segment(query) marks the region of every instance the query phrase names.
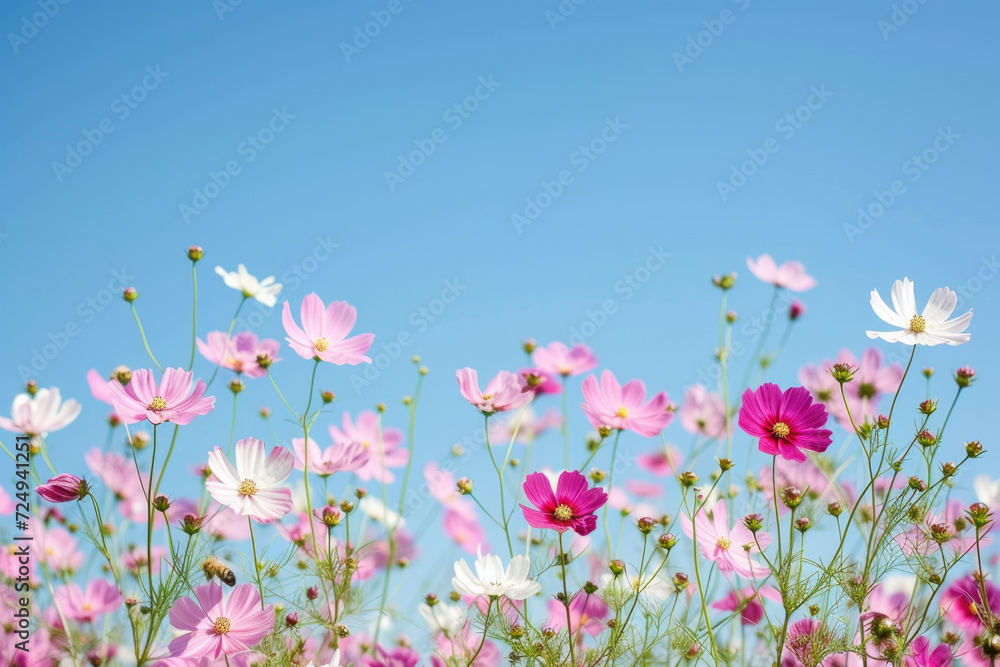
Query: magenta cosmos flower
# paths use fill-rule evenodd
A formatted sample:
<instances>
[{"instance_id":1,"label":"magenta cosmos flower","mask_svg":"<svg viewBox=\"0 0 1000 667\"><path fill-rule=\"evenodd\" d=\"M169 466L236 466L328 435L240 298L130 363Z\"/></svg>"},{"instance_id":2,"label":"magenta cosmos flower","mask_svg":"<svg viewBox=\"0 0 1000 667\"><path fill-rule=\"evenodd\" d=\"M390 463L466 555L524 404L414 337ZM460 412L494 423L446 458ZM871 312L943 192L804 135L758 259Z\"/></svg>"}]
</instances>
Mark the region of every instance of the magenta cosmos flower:
<instances>
[{"instance_id":1,"label":"magenta cosmos flower","mask_svg":"<svg viewBox=\"0 0 1000 667\"><path fill-rule=\"evenodd\" d=\"M293 466L294 456L284 448L274 447L265 459L265 443L253 438L237 441L235 452L235 468L219 446L208 454L209 465L213 475L206 483L206 487L216 501L231 508L239 515L248 516L261 523L269 523L286 515L293 507L290 489L282 486L290 474Z\"/></svg>"},{"instance_id":2,"label":"magenta cosmos flower","mask_svg":"<svg viewBox=\"0 0 1000 667\"><path fill-rule=\"evenodd\" d=\"M742 625L758 625L764 616L763 600L766 598L778 603L782 603L782 597L779 591L772 586L762 585L758 590L753 587L745 587L738 590L733 590L728 596L710 604L712 608L725 611L740 612Z\"/></svg>"},{"instance_id":3,"label":"magenta cosmos flower","mask_svg":"<svg viewBox=\"0 0 1000 667\"><path fill-rule=\"evenodd\" d=\"M300 309L302 329L296 324L290 312L290 307L287 301L283 305L282 321L287 334L286 339L294 351L305 359L317 359L340 365L356 365L363 362L371 363L371 358L366 355L373 342L374 334L368 332L347 338L356 321L356 309L345 301L335 301L326 306L317 294L313 293L304 297Z\"/></svg>"},{"instance_id":4,"label":"magenta cosmos flower","mask_svg":"<svg viewBox=\"0 0 1000 667\"><path fill-rule=\"evenodd\" d=\"M54 503L68 502L86 497L88 490L86 481L72 474L64 473L52 478L45 483L36 487L36 492L47 501Z\"/></svg>"},{"instance_id":5,"label":"magenta cosmos flower","mask_svg":"<svg viewBox=\"0 0 1000 667\"><path fill-rule=\"evenodd\" d=\"M203 396L207 385L199 379L192 392L191 385L193 373L180 368L166 368L158 385L154 379L153 372L147 368L134 371L128 384L123 386L117 379L108 380L107 385L116 414L126 423L133 424L147 419L153 426L167 421L180 425L189 424L196 416L205 415L213 409L215 398Z\"/></svg>"},{"instance_id":6,"label":"magenta cosmos flower","mask_svg":"<svg viewBox=\"0 0 1000 667\"><path fill-rule=\"evenodd\" d=\"M227 599L220 584L212 583L194 588L197 603L188 598L178 598L169 614L170 622L173 627L185 633L171 642L168 649L173 657L197 657L208 656L217 659L221 654L229 655L250 650L272 631L274 619L273 607L269 605L262 611L260 596L253 584L240 584L234 588Z\"/></svg>"},{"instance_id":7,"label":"magenta cosmos flower","mask_svg":"<svg viewBox=\"0 0 1000 667\"><path fill-rule=\"evenodd\" d=\"M589 347L581 343L575 345L571 348L560 342L553 342L548 345L536 348L532 356L532 360L539 369L553 375L560 375L564 377L580 375L591 370L597 366L598 360Z\"/></svg>"},{"instance_id":8,"label":"magenta cosmos flower","mask_svg":"<svg viewBox=\"0 0 1000 667\"><path fill-rule=\"evenodd\" d=\"M685 514L680 515L683 531L689 538L696 539L700 551L707 560L715 563L720 572L728 576L732 571L746 578L762 578L768 575L771 570L751 558L751 554L767 548L771 541L769 534L759 531L755 535L740 521L733 528L729 529L727 508L725 500L720 500L711 507L711 519L705 509L698 513L693 526L690 518Z\"/></svg>"},{"instance_id":9,"label":"magenta cosmos flower","mask_svg":"<svg viewBox=\"0 0 1000 667\"><path fill-rule=\"evenodd\" d=\"M911 644L911 655L904 656L903 663L904 667L950 667L954 664L950 648L946 643L938 644L932 651L929 639L925 637L917 637Z\"/></svg>"},{"instance_id":10,"label":"magenta cosmos flower","mask_svg":"<svg viewBox=\"0 0 1000 667\"><path fill-rule=\"evenodd\" d=\"M257 335L249 331L240 332L231 338L224 332L220 331L208 332L205 342L197 338L197 347L202 356L212 363L252 378L257 378L266 374L266 369L258 363L258 357L267 357L271 362L278 361L277 355L280 348L278 341L273 339L258 340Z\"/></svg>"},{"instance_id":11,"label":"magenta cosmos flower","mask_svg":"<svg viewBox=\"0 0 1000 667\"><path fill-rule=\"evenodd\" d=\"M660 392L644 403L646 392L644 383L637 379L630 381L622 388L611 371L607 370L602 372L600 384L594 374L585 379L582 385L583 394L586 402L581 405L594 429L599 429L603 426L621 430L631 430L646 437L655 437L672 421L674 414L666 392Z\"/></svg>"},{"instance_id":12,"label":"magenta cosmos flower","mask_svg":"<svg viewBox=\"0 0 1000 667\"><path fill-rule=\"evenodd\" d=\"M521 408L531 401L533 394L529 391L523 391L517 375L508 371L501 371L489 382L484 390L480 390L477 370L467 367L456 371L460 392L465 399L484 414L489 415L499 412Z\"/></svg>"},{"instance_id":13,"label":"magenta cosmos flower","mask_svg":"<svg viewBox=\"0 0 1000 667\"><path fill-rule=\"evenodd\" d=\"M571 529L581 536L591 533L596 527L597 520L595 512L607 502L608 497L603 488L598 487L590 488L586 477L577 471L565 471L560 474L555 490L546 474L538 472L527 475L523 486L526 497L537 509L521 505L525 519L530 526L542 529L552 529L561 533Z\"/></svg>"},{"instance_id":14,"label":"magenta cosmos flower","mask_svg":"<svg viewBox=\"0 0 1000 667\"><path fill-rule=\"evenodd\" d=\"M739 426L748 434L759 439L759 450L768 455L780 455L786 459L799 462L807 460L803 449L819 452L825 451L831 443L832 431L823 428L829 416L823 404L814 403L808 390L803 387L792 387L782 392L778 385L766 383L755 391L748 389L744 392L738 418Z\"/></svg>"},{"instance_id":15,"label":"magenta cosmos flower","mask_svg":"<svg viewBox=\"0 0 1000 667\"><path fill-rule=\"evenodd\" d=\"M807 274L802 263L793 260L787 261L778 266L770 255L764 253L755 260L749 257L746 261L749 269L753 275L763 282L798 292L806 291L816 286L816 280Z\"/></svg>"}]
</instances>

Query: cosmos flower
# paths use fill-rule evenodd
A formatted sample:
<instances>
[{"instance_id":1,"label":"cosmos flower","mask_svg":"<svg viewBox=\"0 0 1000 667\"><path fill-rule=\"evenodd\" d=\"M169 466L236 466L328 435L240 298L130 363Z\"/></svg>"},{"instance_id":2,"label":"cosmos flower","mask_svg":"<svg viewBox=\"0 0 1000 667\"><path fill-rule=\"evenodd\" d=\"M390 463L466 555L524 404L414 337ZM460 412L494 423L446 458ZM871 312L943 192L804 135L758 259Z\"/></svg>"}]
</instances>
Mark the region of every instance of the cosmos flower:
<instances>
[{"instance_id":1,"label":"cosmos flower","mask_svg":"<svg viewBox=\"0 0 1000 667\"><path fill-rule=\"evenodd\" d=\"M944 590L939 604L945 617L961 628L975 634L984 629L983 618L980 612L984 606L979 586L971 574L954 581ZM1000 590L991 581L986 581L984 585L987 595L986 606L995 613L1000 609Z\"/></svg>"},{"instance_id":2,"label":"cosmos flower","mask_svg":"<svg viewBox=\"0 0 1000 667\"><path fill-rule=\"evenodd\" d=\"M317 294L312 293L304 297L300 307L301 329L294 321L287 301L283 304L282 321L287 334L286 338L293 350L305 359L317 359L339 365L356 365L363 362L371 363L371 358L366 355L374 341L374 334L368 332L347 338L356 322L357 313L355 308L345 301L335 301L326 306Z\"/></svg>"},{"instance_id":3,"label":"cosmos flower","mask_svg":"<svg viewBox=\"0 0 1000 667\"><path fill-rule=\"evenodd\" d=\"M50 502L57 503L67 502L81 499L86 496L88 488L87 483L82 479L72 474L64 473L51 478L44 484L37 486L35 490L41 497Z\"/></svg>"},{"instance_id":4,"label":"cosmos flower","mask_svg":"<svg viewBox=\"0 0 1000 667\"><path fill-rule=\"evenodd\" d=\"M950 647L942 642L931 651L930 642L926 637L921 636L916 638L911 645L912 654L904 656L903 667L951 667L953 660Z\"/></svg>"},{"instance_id":5,"label":"cosmos flower","mask_svg":"<svg viewBox=\"0 0 1000 667\"><path fill-rule=\"evenodd\" d=\"M234 510L237 514L250 517L259 523L269 523L286 515L292 508L291 490L283 485L292 471L294 456L284 448L274 447L265 459L265 443L253 438L237 441L235 449L235 468L219 446L208 454L209 465L213 475L205 484L214 499Z\"/></svg>"},{"instance_id":6,"label":"cosmos flower","mask_svg":"<svg viewBox=\"0 0 1000 667\"><path fill-rule=\"evenodd\" d=\"M886 332L866 331L869 338L880 338L891 343L899 342L908 345L936 345L944 343L953 346L962 344L970 340L972 334L964 332L971 322L973 309L958 317L948 320L957 305L957 294L946 287L935 289L922 312L917 313L913 283L907 278L895 281L891 291L892 309L887 306L875 289L871 293L871 305L878 317L899 330Z\"/></svg>"},{"instance_id":7,"label":"cosmos flower","mask_svg":"<svg viewBox=\"0 0 1000 667\"><path fill-rule=\"evenodd\" d=\"M539 418L530 406L524 409L523 413L514 413L504 421L492 420L490 426L490 441L493 446L506 445L516 433L516 441L526 445L531 444L536 438L549 429L559 429L562 425L562 414L554 408L550 408Z\"/></svg>"},{"instance_id":8,"label":"cosmos flower","mask_svg":"<svg viewBox=\"0 0 1000 667\"><path fill-rule=\"evenodd\" d=\"M683 461L683 456L677 447L673 445L667 444L644 454L639 455L636 460L640 467L658 476L663 477L669 475L676 475Z\"/></svg>"},{"instance_id":9,"label":"cosmos flower","mask_svg":"<svg viewBox=\"0 0 1000 667\"><path fill-rule=\"evenodd\" d=\"M725 407L722 397L715 393L708 391L703 385L694 385L686 390L679 412L679 417L682 427L690 433L711 438L718 438L725 435L726 423Z\"/></svg>"},{"instance_id":10,"label":"cosmos flower","mask_svg":"<svg viewBox=\"0 0 1000 667\"><path fill-rule=\"evenodd\" d=\"M480 390L477 370L468 367L457 370L456 375L461 395L471 404L487 416L500 412L521 408L531 401L533 393L529 391L523 391L517 375L508 371L500 371L487 385L484 391Z\"/></svg>"},{"instance_id":11,"label":"cosmos flower","mask_svg":"<svg viewBox=\"0 0 1000 667\"><path fill-rule=\"evenodd\" d=\"M574 641L582 641L582 632L595 637L605 630L604 620L609 614L609 608L602 598L595 594L588 594L581 590L574 595L569 605L569 619L574 636ZM550 599L548 603L549 616L545 626L560 632L567 624L566 608L560 600Z\"/></svg>"},{"instance_id":12,"label":"cosmos flower","mask_svg":"<svg viewBox=\"0 0 1000 667\"><path fill-rule=\"evenodd\" d=\"M209 656L214 658L250 650L272 631L274 620L273 607L269 605L262 610L260 597L254 584L241 584L233 588L228 598L224 597L222 586L215 583L194 587L195 602L185 596L176 600L169 614L170 622L173 627L185 633L171 642L169 648L171 655L175 657L192 657Z\"/></svg>"},{"instance_id":13,"label":"cosmos flower","mask_svg":"<svg viewBox=\"0 0 1000 667\"><path fill-rule=\"evenodd\" d=\"M59 606L64 615L72 619L83 622L93 622L97 617L114 611L122 605L123 599L117 588L106 580L100 579L91 579L83 590L75 583L65 584L56 590L54 600Z\"/></svg>"},{"instance_id":14,"label":"cosmos flower","mask_svg":"<svg viewBox=\"0 0 1000 667\"><path fill-rule=\"evenodd\" d=\"M199 379L192 392L191 385L193 373L182 368L166 368L158 385L154 379L153 372L148 369L134 370L129 384L124 386L116 379L109 380L107 385L116 414L126 423L133 424L147 419L153 426L165 422L181 425L189 424L196 416L205 415L213 409L215 398L202 396L206 389L205 383Z\"/></svg>"},{"instance_id":15,"label":"cosmos flower","mask_svg":"<svg viewBox=\"0 0 1000 667\"><path fill-rule=\"evenodd\" d=\"M704 508L697 514L693 526L691 519L685 514L680 515L683 531L689 538L696 539L702 555L708 560L715 563L721 573L728 575L731 571L750 579L764 578L770 572L769 568L753 560L751 554L767 547L771 542L769 534L759 531L755 535L740 521L733 528L729 529L727 508L725 500L720 500L711 507L711 519Z\"/></svg>"},{"instance_id":16,"label":"cosmos flower","mask_svg":"<svg viewBox=\"0 0 1000 667\"><path fill-rule=\"evenodd\" d=\"M550 374L565 377L580 375L591 370L597 366L598 360L589 347L581 343L576 344L571 348L560 342L556 341L544 346L537 347L533 352L532 361L539 369Z\"/></svg>"},{"instance_id":17,"label":"cosmos flower","mask_svg":"<svg viewBox=\"0 0 1000 667\"><path fill-rule=\"evenodd\" d=\"M321 451L315 441L310 438L308 442L308 460L310 472L317 474L323 477L342 471L350 471L359 469L367 465L371 456L371 451L360 442L337 443ZM306 452L303 446L303 438L293 438L292 443L295 456L294 466L296 470L303 470Z\"/></svg>"},{"instance_id":18,"label":"cosmos flower","mask_svg":"<svg viewBox=\"0 0 1000 667\"><path fill-rule=\"evenodd\" d=\"M827 423L828 415L823 405L812 401L809 391L802 387L793 387L783 391L774 383L765 383L755 391L748 388L743 395L738 421L741 428L751 436L759 438L759 449L767 455L780 455L786 459L794 461L806 461L803 449L819 452L825 451L831 443L832 431L822 428Z\"/></svg>"},{"instance_id":19,"label":"cosmos flower","mask_svg":"<svg viewBox=\"0 0 1000 667\"><path fill-rule=\"evenodd\" d=\"M276 339L259 339L252 331L242 331L231 338L223 331L212 331L207 334L205 342L200 339L196 341L199 352L211 363L247 376L251 378L257 378L266 374L266 368L257 363L259 357L267 357L272 363L279 360L277 356L281 346Z\"/></svg>"},{"instance_id":20,"label":"cosmos flower","mask_svg":"<svg viewBox=\"0 0 1000 667\"><path fill-rule=\"evenodd\" d=\"M646 392L644 383L637 379L630 381L623 388L610 370L604 370L599 384L595 375L587 376L582 385L582 391L586 402L581 405L593 427L599 430L602 426L622 430L631 430L646 437L655 437L673 420L674 412L668 408L670 404L668 395L661 391L644 404Z\"/></svg>"},{"instance_id":21,"label":"cosmos flower","mask_svg":"<svg viewBox=\"0 0 1000 667\"><path fill-rule=\"evenodd\" d=\"M461 605L438 602L432 607L422 603L419 607L419 612L433 632L441 631L448 637L457 636L467 624L468 618L468 609Z\"/></svg>"},{"instance_id":22,"label":"cosmos flower","mask_svg":"<svg viewBox=\"0 0 1000 667\"><path fill-rule=\"evenodd\" d=\"M758 590L753 587L747 587L731 591L729 595L711 604L711 608L733 612L739 611L741 616L741 624L746 625L758 625L764 616L763 598L766 598L780 604L782 600L780 592L771 585L762 585Z\"/></svg>"},{"instance_id":23,"label":"cosmos flower","mask_svg":"<svg viewBox=\"0 0 1000 667\"><path fill-rule=\"evenodd\" d=\"M276 283L274 276L269 276L261 281L249 273L243 264L239 264L236 272L227 272L222 266L216 266L215 272L222 277L226 285L241 292L245 298L254 298L265 306L272 307L276 304L277 297L282 287L282 283Z\"/></svg>"},{"instance_id":24,"label":"cosmos flower","mask_svg":"<svg viewBox=\"0 0 1000 667\"><path fill-rule=\"evenodd\" d=\"M62 401L59 388L39 388L34 396L24 393L16 395L12 404L10 418L0 416L0 428L15 433L21 433L31 436L43 436L66 427L75 420L82 408L76 400Z\"/></svg>"},{"instance_id":25,"label":"cosmos flower","mask_svg":"<svg viewBox=\"0 0 1000 667\"><path fill-rule=\"evenodd\" d=\"M464 559L454 563L455 576L452 580L453 587L460 593L474 596L505 597L511 600L523 600L541 591L541 585L529 578L530 568L530 560L525 556L518 554L513 557L505 570L500 556L489 554L483 555L480 547L477 551L478 557L475 562L476 574L473 573Z\"/></svg>"},{"instance_id":26,"label":"cosmos flower","mask_svg":"<svg viewBox=\"0 0 1000 667\"><path fill-rule=\"evenodd\" d=\"M763 254L755 260L748 257L746 261L748 267L752 274L763 282L786 288L792 291L801 292L809 290L816 286L816 280L807 274L804 267L800 262L792 260L784 262L781 266L777 266L773 258L767 254Z\"/></svg>"},{"instance_id":27,"label":"cosmos flower","mask_svg":"<svg viewBox=\"0 0 1000 667\"><path fill-rule=\"evenodd\" d=\"M484 544L488 550L489 546L486 542L486 533L477 515L473 503L462 498L462 503L457 503L447 508L442 519L443 533L470 554L476 551L473 547Z\"/></svg>"},{"instance_id":28,"label":"cosmos flower","mask_svg":"<svg viewBox=\"0 0 1000 667\"><path fill-rule=\"evenodd\" d=\"M577 471L565 471L560 474L555 490L545 474L538 472L527 475L523 487L526 497L537 509L521 505L525 519L530 526L543 529L550 528L561 533L571 529L579 535L587 535L595 529L597 520L595 512L607 502L607 493L600 487L590 488L586 477Z\"/></svg>"},{"instance_id":29,"label":"cosmos flower","mask_svg":"<svg viewBox=\"0 0 1000 667\"><path fill-rule=\"evenodd\" d=\"M378 417L374 411L366 410L359 413L354 421L348 411L343 413L340 427L333 425L329 426L329 434L336 445L344 447L353 443L360 443L365 451L369 452L367 462L353 471L362 480L374 480L388 484L395 480L395 475L388 469L406 466L409 459L409 451L403 444L403 433L399 429L391 427L380 427Z\"/></svg>"}]
</instances>

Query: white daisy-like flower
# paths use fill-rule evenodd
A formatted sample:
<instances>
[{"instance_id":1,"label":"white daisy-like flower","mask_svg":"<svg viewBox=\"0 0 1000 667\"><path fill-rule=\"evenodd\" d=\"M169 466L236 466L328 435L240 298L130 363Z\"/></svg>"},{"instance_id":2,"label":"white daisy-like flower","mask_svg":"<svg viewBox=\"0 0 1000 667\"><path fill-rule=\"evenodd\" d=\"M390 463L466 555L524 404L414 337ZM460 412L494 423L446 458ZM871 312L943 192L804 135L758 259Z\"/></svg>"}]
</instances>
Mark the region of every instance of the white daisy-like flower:
<instances>
[{"instance_id":1,"label":"white daisy-like flower","mask_svg":"<svg viewBox=\"0 0 1000 667\"><path fill-rule=\"evenodd\" d=\"M530 578L530 560L524 555L515 555L505 570L500 556L490 554L482 555L481 544L477 549L478 558L475 563L476 573L473 573L464 559L456 562L454 567L456 576L452 580L452 584L457 592L469 595L497 597L504 596L512 600L524 600L541 591L541 585Z\"/></svg>"},{"instance_id":2,"label":"white daisy-like flower","mask_svg":"<svg viewBox=\"0 0 1000 667\"><path fill-rule=\"evenodd\" d=\"M617 577L609 573L601 575L601 597L605 595L631 598L640 587L642 588L640 595L643 602L650 603L666 600L675 590L674 585L669 581L659 574L652 579L644 579L637 575L631 575L627 572Z\"/></svg>"},{"instance_id":3,"label":"white daisy-like flower","mask_svg":"<svg viewBox=\"0 0 1000 667\"><path fill-rule=\"evenodd\" d=\"M290 451L276 446L265 456L265 443L252 437L236 442L235 453L235 467L219 446L207 455L212 475L206 483L206 488L216 501L234 510L238 515L247 516L260 523L270 523L283 517L293 508L291 492L284 484L291 472L294 458Z\"/></svg>"},{"instance_id":4,"label":"white daisy-like flower","mask_svg":"<svg viewBox=\"0 0 1000 667\"><path fill-rule=\"evenodd\" d=\"M392 531L405 526L405 521L398 513L391 509L379 499L370 495L367 495L361 499L359 507L368 517L385 525L387 529Z\"/></svg>"},{"instance_id":5,"label":"white daisy-like flower","mask_svg":"<svg viewBox=\"0 0 1000 667\"><path fill-rule=\"evenodd\" d=\"M875 289L871 293L871 305L877 316L900 330L887 332L867 331L868 338L879 338L893 343L898 342L908 345L932 345L945 344L955 346L969 341L972 334L964 332L972 319L973 309L958 317L948 320L957 305L957 294L946 287L935 289L922 312L917 313L913 284L908 278L895 281L891 292L892 310L888 307Z\"/></svg>"},{"instance_id":6,"label":"white daisy-like flower","mask_svg":"<svg viewBox=\"0 0 1000 667\"><path fill-rule=\"evenodd\" d=\"M457 636L465 626L467 621L467 609L462 606L439 602L432 607L426 604L420 605L419 612L433 631L441 631L449 638Z\"/></svg>"},{"instance_id":7,"label":"white daisy-like flower","mask_svg":"<svg viewBox=\"0 0 1000 667\"><path fill-rule=\"evenodd\" d=\"M241 291L245 298L254 298L261 303L272 308L276 303L277 297L282 287L282 283L275 283L275 276L269 276L260 281L248 272L244 264L239 264L236 272L227 272L222 266L216 266L216 273L221 276L228 287Z\"/></svg>"},{"instance_id":8,"label":"white daisy-like flower","mask_svg":"<svg viewBox=\"0 0 1000 667\"><path fill-rule=\"evenodd\" d=\"M34 396L24 393L18 394L14 399L11 410L11 418L0 417L0 428L16 433L22 433L32 436L43 436L50 432L62 429L74 421L81 410L80 404L73 399L63 402L58 388L43 388L38 390Z\"/></svg>"}]
</instances>

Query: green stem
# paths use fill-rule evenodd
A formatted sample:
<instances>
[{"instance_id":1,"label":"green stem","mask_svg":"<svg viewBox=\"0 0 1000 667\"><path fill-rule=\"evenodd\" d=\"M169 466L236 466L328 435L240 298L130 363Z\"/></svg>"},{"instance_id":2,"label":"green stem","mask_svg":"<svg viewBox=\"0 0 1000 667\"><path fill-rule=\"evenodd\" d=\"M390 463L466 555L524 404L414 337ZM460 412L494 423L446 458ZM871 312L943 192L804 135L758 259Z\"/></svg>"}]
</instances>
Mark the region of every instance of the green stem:
<instances>
[{"instance_id":1,"label":"green stem","mask_svg":"<svg viewBox=\"0 0 1000 667\"><path fill-rule=\"evenodd\" d=\"M492 413L488 414L484 413L486 438L486 446L493 466L497 474L499 483L499 493L501 509L501 514L503 521L503 525L509 552L509 556L513 558L513 551L508 524L508 518L505 506L505 495L503 469L498 466L489 441L489 418Z\"/></svg>"},{"instance_id":2,"label":"green stem","mask_svg":"<svg viewBox=\"0 0 1000 667\"><path fill-rule=\"evenodd\" d=\"M153 488L149 485L147 500L148 509L147 540L148 586L149 584L150 604L151 608L155 606L153 578L152 571L153 555L152 548L153 534L154 512L153 501L155 497ZM156 450L157 446L157 433L158 425L153 425L153 440L150 465L150 480L154 479Z\"/></svg>"},{"instance_id":3,"label":"green stem","mask_svg":"<svg viewBox=\"0 0 1000 667\"><path fill-rule=\"evenodd\" d=\"M475 653L467 663L466 667L471 667L480 653L485 644L494 598L490 597L484 623L483 634L482 639Z\"/></svg>"},{"instance_id":4,"label":"green stem","mask_svg":"<svg viewBox=\"0 0 1000 667\"><path fill-rule=\"evenodd\" d=\"M138 314L134 302L130 302L131 309L135 320L138 326L139 331L146 351L149 356L158 370L163 371L163 368L152 353L145 334Z\"/></svg>"},{"instance_id":5,"label":"green stem","mask_svg":"<svg viewBox=\"0 0 1000 667\"><path fill-rule=\"evenodd\" d=\"M568 388L568 377L564 376L563 390L562 395L562 409L563 417L562 430L564 438L564 454L565 470L571 470L571 443L569 425Z\"/></svg>"},{"instance_id":6,"label":"green stem","mask_svg":"<svg viewBox=\"0 0 1000 667\"><path fill-rule=\"evenodd\" d=\"M617 455L617 450L621 432L621 429L617 430L612 450L612 455L608 478L608 483L607 488L610 492L612 488L615 463ZM605 504L603 510L603 522L606 536L609 558L613 557L613 547L611 539L610 529L608 519L608 505Z\"/></svg>"},{"instance_id":7,"label":"green stem","mask_svg":"<svg viewBox=\"0 0 1000 667\"><path fill-rule=\"evenodd\" d=\"M560 563L562 576L563 592L564 597L563 602L566 614L569 650L572 665L576 666L575 654L575 650L573 642L573 634L571 622L570 601L567 584L566 569L566 558L563 545L563 531L559 531L559 543Z\"/></svg>"},{"instance_id":8,"label":"green stem","mask_svg":"<svg viewBox=\"0 0 1000 667\"><path fill-rule=\"evenodd\" d=\"M260 566L257 553L253 528L253 520L248 517L248 522L251 540L254 570L259 591L262 611L265 610L264 596L265 597L260 571ZM309 517L310 525L312 522L311 511ZM319 554L315 550L315 545L314 548L314 553Z\"/></svg>"},{"instance_id":9,"label":"green stem","mask_svg":"<svg viewBox=\"0 0 1000 667\"><path fill-rule=\"evenodd\" d=\"M196 352L197 328L198 287L197 280L196 262L192 261L193 296L192 334L192 343L191 354L188 368L189 372L193 368Z\"/></svg>"},{"instance_id":10,"label":"green stem","mask_svg":"<svg viewBox=\"0 0 1000 667\"><path fill-rule=\"evenodd\" d=\"M228 439L227 450L227 457L230 457L233 445L235 431L237 420L237 412L238 392L233 392L233 407L231 425Z\"/></svg>"},{"instance_id":11,"label":"green stem","mask_svg":"<svg viewBox=\"0 0 1000 667\"><path fill-rule=\"evenodd\" d=\"M237 321L240 312L248 297L244 296L239 304L228 328L227 333L227 340L229 339ZM207 384L207 387L210 387L214 381L221 366L221 358L215 368L212 375Z\"/></svg>"}]
</instances>

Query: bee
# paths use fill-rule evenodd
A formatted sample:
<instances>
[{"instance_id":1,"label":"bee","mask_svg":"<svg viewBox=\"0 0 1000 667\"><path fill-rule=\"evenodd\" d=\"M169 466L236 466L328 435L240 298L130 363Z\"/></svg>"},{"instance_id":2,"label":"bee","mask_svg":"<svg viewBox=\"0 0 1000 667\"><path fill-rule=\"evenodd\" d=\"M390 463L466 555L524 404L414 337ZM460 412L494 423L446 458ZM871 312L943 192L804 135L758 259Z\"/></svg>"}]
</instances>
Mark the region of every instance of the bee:
<instances>
[{"instance_id":1,"label":"bee","mask_svg":"<svg viewBox=\"0 0 1000 667\"><path fill-rule=\"evenodd\" d=\"M211 581L213 577L218 577L222 582L231 587L235 586L236 582L236 577L234 571L218 559L213 556L208 558L203 562L202 567L207 579Z\"/></svg>"}]
</instances>

